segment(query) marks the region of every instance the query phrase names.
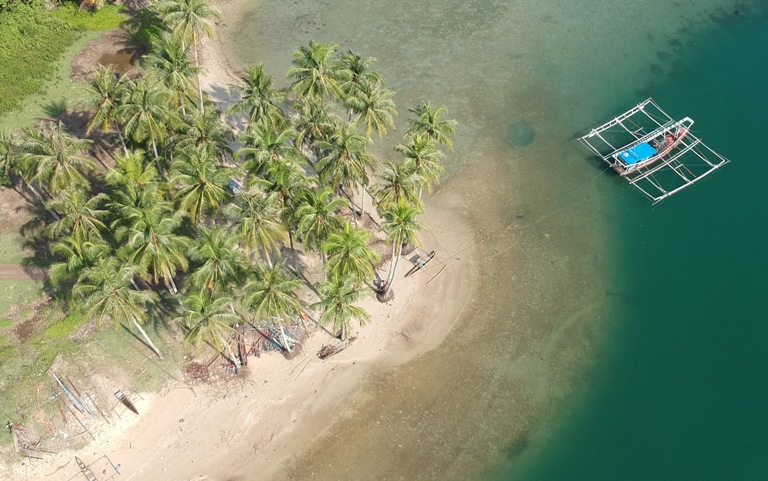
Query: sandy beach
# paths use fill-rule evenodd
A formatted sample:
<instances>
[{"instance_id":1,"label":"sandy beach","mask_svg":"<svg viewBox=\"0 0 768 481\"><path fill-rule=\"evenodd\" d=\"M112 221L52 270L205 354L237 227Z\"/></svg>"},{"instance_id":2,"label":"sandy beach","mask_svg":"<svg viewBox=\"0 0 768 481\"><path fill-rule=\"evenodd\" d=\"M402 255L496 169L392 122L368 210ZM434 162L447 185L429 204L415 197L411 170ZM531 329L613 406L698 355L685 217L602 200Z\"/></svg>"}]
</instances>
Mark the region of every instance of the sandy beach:
<instances>
[{"instance_id":1,"label":"sandy beach","mask_svg":"<svg viewBox=\"0 0 768 481\"><path fill-rule=\"evenodd\" d=\"M216 480L257 479L268 479L283 469L283 462L313 446L313 442L355 406L344 402L365 384L368 375L411 360L435 348L446 338L465 306L472 292L474 235L463 219L429 199L427 213L422 220L427 230L421 236L423 246L419 252L436 251L436 256L424 269L405 279L404 274L414 265L409 260L412 254L401 259L393 288L396 297L387 303L379 303L373 295L360 304L371 316L371 322L361 328L353 324L354 342L345 350L323 361L316 355L323 345L336 342L320 329L305 342L300 354L289 361L278 353L268 353L252 360L239 376L211 383L172 384L158 392L140 393L134 399L139 415L124 412L120 418L109 412L113 424L100 423L91 428L95 438L83 449L48 455L42 460L28 460L22 465L0 467L0 479L66 481L79 472L73 460L76 455L88 464L105 455L119 468L120 480ZM223 109L229 100L222 94L237 77L217 41L206 41L203 56L205 72L204 87ZM94 472L99 481L114 473Z\"/></svg>"},{"instance_id":2,"label":"sandy beach","mask_svg":"<svg viewBox=\"0 0 768 481\"><path fill-rule=\"evenodd\" d=\"M0 472L2 479L27 480L68 480L78 471L72 460L76 455L88 464L104 455L120 466L120 480L166 479L171 480L214 480L255 479L245 473L259 473L258 479L269 479L270 475L281 470L281 463L305 449L349 409L355 409L344 401L364 383L370 372L403 363L437 346L446 336L467 301L472 274L471 253L465 250L461 260L445 258L439 253L460 251L473 243L470 231L458 229L450 215L434 208L426 221L431 232L424 236L424 245L438 252L434 261L416 275L401 278L412 265L408 260L400 262L395 299L385 304L370 298L360 305L371 314L372 321L362 328L354 329L357 339L345 350L326 360L321 360L316 354L324 344L336 342L320 330L306 342L300 355L289 361L277 353L269 353L251 361L238 377L210 384L174 385L155 393L140 393L135 402L139 416L124 411L121 418L113 417L113 425L98 424L94 429L96 439L80 450L63 452Z\"/></svg>"}]
</instances>

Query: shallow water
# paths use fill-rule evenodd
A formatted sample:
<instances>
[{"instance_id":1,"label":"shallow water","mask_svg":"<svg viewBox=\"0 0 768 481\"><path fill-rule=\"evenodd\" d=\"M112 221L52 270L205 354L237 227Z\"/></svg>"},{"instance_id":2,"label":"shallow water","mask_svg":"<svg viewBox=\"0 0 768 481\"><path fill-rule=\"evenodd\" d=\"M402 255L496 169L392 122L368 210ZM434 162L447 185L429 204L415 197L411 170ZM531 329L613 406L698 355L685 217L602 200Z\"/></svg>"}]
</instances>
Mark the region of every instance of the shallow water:
<instances>
[{"instance_id":1,"label":"shallow water","mask_svg":"<svg viewBox=\"0 0 768 481\"><path fill-rule=\"evenodd\" d=\"M366 388L343 405L344 418L305 455L294 460L287 476L297 479L476 479L527 473L533 479L571 478L559 471L555 477L539 477L541 452L566 456L570 448L557 442L587 430L578 420L593 418L592 404L604 396L607 374L634 340L626 325L634 326L637 302L626 302L635 277L652 270L648 257L630 264L615 239L653 223L656 229L674 229L676 216L700 216L697 199L708 200L724 176L720 174L654 210L645 200L605 173L573 140L575 134L652 94L671 112L707 118L699 98L690 98L700 109L688 113L681 98L694 93L678 85L685 95L656 94L675 75L682 77L685 61L698 48L699 34L715 23L740 19L726 1L711 0L693 5L654 1L620 4L593 0L580 2L472 1L295 1L290 3L264 0L231 10L222 38L245 64L265 63L268 71L281 77L289 66L292 52L309 38L379 58L379 68L396 95L402 118L422 97L447 106L460 125L454 152L447 159L450 175L429 202L450 206L477 231L479 256L472 259L483 272L464 316L443 347L413 363L375 375Z\"/></svg>"}]
</instances>

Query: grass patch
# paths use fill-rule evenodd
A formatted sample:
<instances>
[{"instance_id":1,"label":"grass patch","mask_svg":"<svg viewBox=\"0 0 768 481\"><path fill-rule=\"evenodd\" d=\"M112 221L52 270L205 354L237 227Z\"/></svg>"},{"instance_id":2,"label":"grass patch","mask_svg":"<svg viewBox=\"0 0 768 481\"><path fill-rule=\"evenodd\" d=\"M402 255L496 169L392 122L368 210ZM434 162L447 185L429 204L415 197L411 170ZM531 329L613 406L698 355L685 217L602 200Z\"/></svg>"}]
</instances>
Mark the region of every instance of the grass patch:
<instances>
[{"instance_id":1,"label":"grass patch","mask_svg":"<svg viewBox=\"0 0 768 481\"><path fill-rule=\"evenodd\" d=\"M0 13L0 43L3 47L0 51L0 115L20 108L22 99L42 89L46 81L53 77L55 70L54 66L68 46L72 44L79 35L77 30L62 20L55 17L46 10L19 3Z\"/></svg>"},{"instance_id":2,"label":"grass patch","mask_svg":"<svg viewBox=\"0 0 768 481\"><path fill-rule=\"evenodd\" d=\"M72 2L63 4L52 12L53 16L65 22L69 25L78 30L103 31L115 29L119 27L127 20L127 16L123 12L123 7L118 5L108 4L97 10L92 11L81 10Z\"/></svg>"},{"instance_id":3,"label":"grass patch","mask_svg":"<svg viewBox=\"0 0 768 481\"><path fill-rule=\"evenodd\" d=\"M12 113L6 115L0 110L0 131L9 132L24 128L50 116L51 107L55 105L58 109L76 107L85 103L87 85L82 82L75 82L71 81L72 60L92 41L100 35L98 32L86 32L66 48L58 60L52 65L54 72L49 81L45 83L43 87L33 94L27 95L19 103L20 107Z\"/></svg>"},{"instance_id":4,"label":"grass patch","mask_svg":"<svg viewBox=\"0 0 768 481\"><path fill-rule=\"evenodd\" d=\"M0 315L5 315L9 310L13 306L20 303L33 301L41 295L43 286L41 282L30 280L16 280L0 279Z\"/></svg>"},{"instance_id":5,"label":"grass patch","mask_svg":"<svg viewBox=\"0 0 768 481\"><path fill-rule=\"evenodd\" d=\"M14 264L21 265L23 260L31 255L23 247L23 242L24 240L18 232L6 232L4 233L0 233L0 264Z\"/></svg>"},{"instance_id":6,"label":"grass patch","mask_svg":"<svg viewBox=\"0 0 768 481\"><path fill-rule=\"evenodd\" d=\"M73 311L68 314L62 319L60 321L56 322L49 326L44 331L44 336L47 338L63 338L67 337L79 328L88 322L88 318L78 311Z\"/></svg>"}]
</instances>

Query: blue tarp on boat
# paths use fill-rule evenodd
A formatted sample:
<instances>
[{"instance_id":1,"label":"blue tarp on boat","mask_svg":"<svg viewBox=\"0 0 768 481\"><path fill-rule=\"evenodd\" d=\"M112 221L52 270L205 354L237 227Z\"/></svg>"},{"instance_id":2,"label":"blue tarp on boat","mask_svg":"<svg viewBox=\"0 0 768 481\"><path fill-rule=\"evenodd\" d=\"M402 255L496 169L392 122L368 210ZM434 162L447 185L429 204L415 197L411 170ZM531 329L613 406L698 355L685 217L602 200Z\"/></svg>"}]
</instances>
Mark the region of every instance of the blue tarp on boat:
<instances>
[{"instance_id":1,"label":"blue tarp on boat","mask_svg":"<svg viewBox=\"0 0 768 481\"><path fill-rule=\"evenodd\" d=\"M619 154L619 158L627 164L633 164L653 157L658 152L649 143L642 143Z\"/></svg>"}]
</instances>

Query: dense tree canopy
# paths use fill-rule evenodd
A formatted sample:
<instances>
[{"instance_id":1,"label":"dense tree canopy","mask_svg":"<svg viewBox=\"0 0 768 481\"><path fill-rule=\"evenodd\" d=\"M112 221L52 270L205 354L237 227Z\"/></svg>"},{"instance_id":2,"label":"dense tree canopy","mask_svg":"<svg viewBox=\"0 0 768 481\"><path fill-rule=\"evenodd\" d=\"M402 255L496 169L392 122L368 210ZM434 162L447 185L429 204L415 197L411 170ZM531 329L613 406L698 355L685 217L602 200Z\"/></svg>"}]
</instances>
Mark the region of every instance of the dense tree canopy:
<instances>
[{"instance_id":1,"label":"dense tree canopy","mask_svg":"<svg viewBox=\"0 0 768 481\"><path fill-rule=\"evenodd\" d=\"M119 76L110 68L98 68L91 81L89 98L93 102L86 133L113 136L113 167L100 169L88 154L92 142L72 136L60 121L29 128L21 135L0 135L0 171L4 181L35 193L48 212L46 232L50 254L55 260L50 272L53 289L97 318L132 326L159 355L142 325L151 317L149 307L164 298L186 339L196 344L206 342L219 351L228 351L235 323L246 322L281 330L311 309L342 338L349 332L352 319L363 324L370 316L354 303L371 290L379 255L370 244L378 221L362 223L367 187L371 187L378 217L383 220L379 237L389 239L392 249L388 290L404 243L415 242L421 226L417 219L423 209L420 190L430 191L443 174L441 145L450 145L456 122L443 119L446 109L423 102L411 110L406 136L386 163L372 154L373 132L383 138L393 130L397 113L391 92L375 69L376 61L350 52L339 54L335 45L310 42L295 52L284 92L262 65L246 67L234 89L242 96L223 113L202 94L198 63L187 58L191 49L195 54L200 35L211 35L210 22L219 14L202 0L169 0L158 3L153 12L165 22L163 32L149 31L151 50L141 62L141 75ZM309 279L301 273L299 253L316 252L323 260L323 279ZM243 128L236 143L231 124Z\"/></svg>"}]
</instances>

